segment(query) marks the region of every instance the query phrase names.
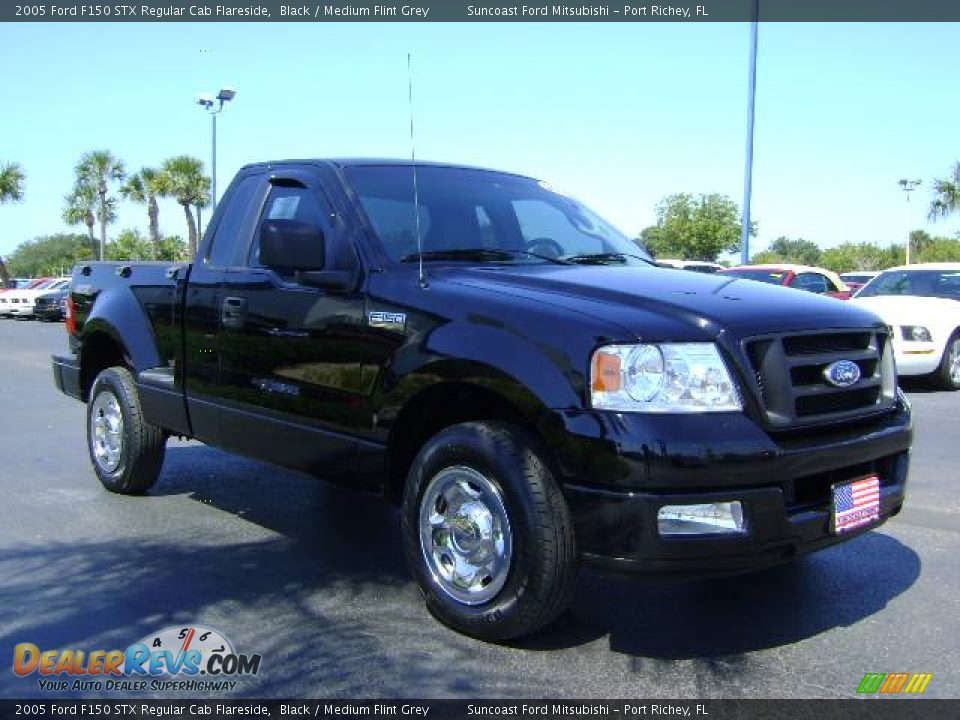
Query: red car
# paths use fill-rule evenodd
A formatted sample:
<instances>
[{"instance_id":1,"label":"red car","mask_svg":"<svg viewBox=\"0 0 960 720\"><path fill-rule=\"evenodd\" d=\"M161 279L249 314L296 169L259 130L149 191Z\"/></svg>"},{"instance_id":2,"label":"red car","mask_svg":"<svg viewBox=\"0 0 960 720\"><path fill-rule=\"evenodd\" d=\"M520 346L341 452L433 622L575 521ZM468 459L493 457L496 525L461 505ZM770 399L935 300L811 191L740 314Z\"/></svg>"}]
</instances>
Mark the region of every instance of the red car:
<instances>
[{"instance_id":1,"label":"red car","mask_svg":"<svg viewBox=\"0 0 960 720\"><path fill-rule=\"evenodd\" d=\"M727 269L717 274L726 275L794 288L845 300L852 296L851 290L835 272L818 267L790 264L780 264L776 265L744 265Z\"/></svg>"}]
</instances>

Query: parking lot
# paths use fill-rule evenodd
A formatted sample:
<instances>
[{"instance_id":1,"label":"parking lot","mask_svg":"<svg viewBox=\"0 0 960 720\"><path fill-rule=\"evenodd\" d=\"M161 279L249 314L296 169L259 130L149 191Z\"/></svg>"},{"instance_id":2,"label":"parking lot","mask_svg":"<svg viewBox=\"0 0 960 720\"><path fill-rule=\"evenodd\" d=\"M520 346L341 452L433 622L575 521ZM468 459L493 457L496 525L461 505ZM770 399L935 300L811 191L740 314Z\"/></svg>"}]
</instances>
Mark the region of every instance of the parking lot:
<instances>
[{"instance_id":1,"label":"parking lot","mask_svg":"<svg viewBox=\"0 0 960 720\"><path fill-rule=\"evenodd\" d=\"M171 441L162 479L145 498L108 495L90 470L84 438L84 407L54 390L48 355L65 347L63 325L0 320L0 635L7 663L14 644L28 641L42 648L120 649L167 626L196 623L222 630L240 652L262 654L260 674L240 681L230 694L239 697L357 698L362 697L598 697L615 698L800 697L850 698L866 672L933 672L925 697L960 696L960 512L959 395L909 386L917 430L907 507L882 529L787 566L744 577L693 581L656 581L583 572L574 606L554 626L512 647L489 645L456 634L430 618L404 565L395 512L381 501L190 442ZM42 697L36 678L20 679L0 668L0 696Z\"/></svg>"}]
</instances>

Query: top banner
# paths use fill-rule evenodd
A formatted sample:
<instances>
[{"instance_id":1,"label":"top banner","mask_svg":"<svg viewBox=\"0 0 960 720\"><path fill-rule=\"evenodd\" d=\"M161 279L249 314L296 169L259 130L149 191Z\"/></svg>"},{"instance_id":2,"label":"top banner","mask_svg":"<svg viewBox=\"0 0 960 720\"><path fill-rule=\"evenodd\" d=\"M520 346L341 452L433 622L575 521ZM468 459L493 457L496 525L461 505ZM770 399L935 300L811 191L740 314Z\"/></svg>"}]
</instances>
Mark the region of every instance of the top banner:
<instances>
[{"instance_id":1,"label":"top banner","mask_svg":"<svg viewBox=\"0 0 960 720\"><path fill-rule=\"evenodd\" d=\"M297 3L277 0L260 0L256 2L231 2L150 0L133 4L78 2L74 0L26 0L26 2L5 2L0 5L0 22L415 22L739 22L755 20L762 22L960 22L960 2L956 0L700 0L693 4L677 1L670 3L576 0L513 2L509 0L409 0L405 2L354 0Z\"/></svg>"}]
</instances>

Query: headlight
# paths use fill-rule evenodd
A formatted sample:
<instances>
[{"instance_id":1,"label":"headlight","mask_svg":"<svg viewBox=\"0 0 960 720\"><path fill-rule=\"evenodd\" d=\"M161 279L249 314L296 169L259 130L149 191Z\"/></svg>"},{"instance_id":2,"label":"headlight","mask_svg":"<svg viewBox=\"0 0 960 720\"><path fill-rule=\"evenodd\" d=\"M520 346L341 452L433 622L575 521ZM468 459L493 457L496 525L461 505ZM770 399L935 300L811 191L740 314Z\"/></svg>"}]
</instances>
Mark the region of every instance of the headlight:
<instances>
[{"instance_id":1,"label":"headlight","mask_svg":"<svg viewBox=\"0 0 960 720\"><path fill-rule=\"evenodd\" d=\"M594 408L641 412L686 413L742 410L742 405L737 390L715 344L711 343L669 343L665 344L611 345L598 348L591 359L591 403Z\"/></svg>"},{"instance_id":2,"label":"headlight","mask_svg":"<svg viewBox=\"0 0 960 720\"><path fill-rule=\"evenodd\" d=\"M932 337L930 332L927 327L919 326L901 326L901 330L902 336L905 341L922 342L932 342Z\"/></svg>"}]
</instances>

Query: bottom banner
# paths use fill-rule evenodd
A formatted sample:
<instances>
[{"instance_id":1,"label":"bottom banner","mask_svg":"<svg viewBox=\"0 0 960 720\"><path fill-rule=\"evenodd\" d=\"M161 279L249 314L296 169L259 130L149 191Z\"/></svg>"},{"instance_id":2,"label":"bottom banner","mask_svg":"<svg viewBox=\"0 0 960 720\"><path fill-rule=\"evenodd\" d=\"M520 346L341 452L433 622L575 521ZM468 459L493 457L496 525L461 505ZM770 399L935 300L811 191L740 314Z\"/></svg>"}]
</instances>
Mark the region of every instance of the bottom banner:
<instances>
[{"instance_id":1,"label":"bottom banner","mask_svg":"<svg viewBox=\"0 0 960 720\"><path fill-rule=\"evenodd\" d=\"M489 718L546 718L569 717L609 718L702 718L712 720L786 719L901 720L916 718L926 720L954 720L960 716L960 700L902 700L884 699L842 700L711 700L697 701L675 700L526 700L504 701L465 700L410 700L388 701L346 700L270 700L235 701L185 700L127 700L104 702L82 700L35 701L0 700L0 720L19 718L123 718L128 719L172 717L233 718L332 718L355 717L386 718L429 718L433 720Z\"/></svg>"}]
</instances>

